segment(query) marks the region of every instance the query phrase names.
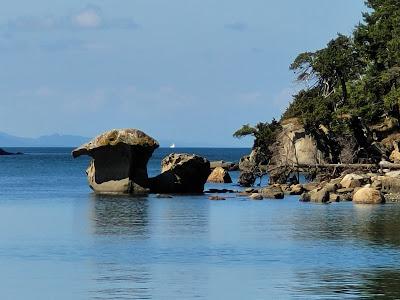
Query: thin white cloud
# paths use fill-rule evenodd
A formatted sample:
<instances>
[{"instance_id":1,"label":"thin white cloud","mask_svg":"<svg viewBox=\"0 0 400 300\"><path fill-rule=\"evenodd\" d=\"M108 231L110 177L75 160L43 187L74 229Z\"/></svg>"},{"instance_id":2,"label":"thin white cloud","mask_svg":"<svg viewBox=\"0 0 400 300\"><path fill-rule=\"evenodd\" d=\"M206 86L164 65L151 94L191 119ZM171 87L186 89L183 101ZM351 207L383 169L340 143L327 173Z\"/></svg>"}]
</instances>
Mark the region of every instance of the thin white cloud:
<instances>
[{"instance_id":1,"label":"thin white cloud","mask_svg":"<svg viewBox=\"0 0 400 300\"><path fill-rule=\"evenodd\" d=\"M74 25L78 27L88 29L92 29L101 27L103 20L101 14L101 9L97 7L91 6L89 6L84 9L78 13L72 16L71 20Z\"/></svg>"},{"instance_id":2,"label":"thin white cloud","mask_svg":"<svg viewBox=\"0 0 400 300\"><path fill-rule=\"evenodd\" d=\"M99 6L87 5L86 7L74 13L68 15L60 16L47 15L45 16L19 16L8 20L6 23L0 24L0 28L9 32L29 32L44 31L67 30L94 30L121 29L126 30L139 28L139 25L130 17L107 17Z\"/></svg>"}]
</instances>

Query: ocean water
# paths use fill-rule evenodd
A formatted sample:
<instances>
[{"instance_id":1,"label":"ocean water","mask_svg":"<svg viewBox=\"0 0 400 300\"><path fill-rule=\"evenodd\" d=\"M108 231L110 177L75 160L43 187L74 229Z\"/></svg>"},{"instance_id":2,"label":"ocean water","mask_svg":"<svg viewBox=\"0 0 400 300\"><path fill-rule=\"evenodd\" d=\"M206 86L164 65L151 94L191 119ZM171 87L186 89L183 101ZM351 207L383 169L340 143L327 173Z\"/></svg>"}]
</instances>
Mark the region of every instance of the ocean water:
<instances>
[{"instance_id":1,"label":"ocean water","mask_svg":"<svg viewBox=\"0 0 400 300\"><path fill-rule=\"evenodd\" d=\"M23 151L27 155L0 157L0 299L347 299L400 299L400 205L367 206L344 203L321 205L299 202L297 197L288 197L284 200L252 201L246 198L229 195L227 201L209 201L206 195L194 196L176 196L171 199L159 199L152 195L144 197L114 196L100 196L92 193L86 182L85 170L89 160L85 157L73 160L70 155L71 149L38 148L34 149L9 149ZM237 160L249 149L173 149L178 152L198 153L212 160ZM149 174L154 175L158 172L161 158L170 153L171 149L158 149L149 164ZM232 178L237 179L238 173L232 172ZM234 189L239 188L233 184L227 186Z\"/></svg>"}]
</instances>

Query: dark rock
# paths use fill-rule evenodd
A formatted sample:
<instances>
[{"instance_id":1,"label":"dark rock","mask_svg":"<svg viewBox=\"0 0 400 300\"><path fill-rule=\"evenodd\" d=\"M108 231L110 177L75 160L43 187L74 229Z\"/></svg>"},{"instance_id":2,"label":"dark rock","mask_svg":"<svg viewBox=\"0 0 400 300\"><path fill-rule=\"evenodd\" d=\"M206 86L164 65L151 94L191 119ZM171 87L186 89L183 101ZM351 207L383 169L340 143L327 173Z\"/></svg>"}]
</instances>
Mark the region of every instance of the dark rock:
<instances>
[{"instance_id":1,"label":"dark rock","mask_svg":"<svg viewBox=\"0 0 400 300\"><path fill-rule=\"evenodd\" d=\"M330 198L329 193L326 189L322 188L323 189L315 189L309 192L303 193L299 201L306 202L325 203L329 202Z\"/></svg>"},{"instance_id":2,"label":"dark rock","mask_svg":"<svg viewBox=\"0 0 400 300\"><path fill-rule=\"evenodd\" d=\"M197 155L183 154L179 154L173 153L163 159L161 164L162 168L162 174L150 179L150 191L158 193L203 193L204 186L210 173L210 164L208 160Z\"/></svg>"},{"instance_id":3,"label":"dark rock","mask_svg":"<svg viewBox=\"0 0 400 300\"><path fill-rule=\"evenodd\" d=\"M256 178L254 172L242 172L240 175L238 183L242 186L245 187L250 187L254 185Z\"/></svg>"},{"instance_id":4,"label":"dark rock","mask_svg":"<svg viewBox=\"0 0 400 300\"><path fill-rule=\"evenodd\" d=\"M284 197L284 193L281 187L279 186L272 186L264 188L260 191L260 192L264 198L273 199L283 199Z\"/></svg>"},{"instance_id":5,"label":"dark rock","mask_svg":"<svg viewBox=\"0 0 400 300\"><path fill-rule=\"evenodd\" d=\"M302 185L300 184L295 185L291 186L288 193L291 195L301 195L303 193L304 189Z\"/></svg>"},{"instance_id":6,"label":"dark rock","mask_svg":"<svg viewBox=\"0 0 400 300\"><path fill-rule=\"evenodd\" d=\"M21 155L24 154L20 152L14 153L5 151L5 150L0 148L0 156L13 155Z\"/></svg>"},{"instance_id":7,"label":"dark rock","mask_svg":"<svg viewBox=\"0 0 400 300\"><path fill-rule=\"evenodd\" d=\"M210 189L204 192L207 193L212 193L210 194L215 193L235 193L235 191L230 189L212 189L214 188Z\"/></svg>"}]
</instances>

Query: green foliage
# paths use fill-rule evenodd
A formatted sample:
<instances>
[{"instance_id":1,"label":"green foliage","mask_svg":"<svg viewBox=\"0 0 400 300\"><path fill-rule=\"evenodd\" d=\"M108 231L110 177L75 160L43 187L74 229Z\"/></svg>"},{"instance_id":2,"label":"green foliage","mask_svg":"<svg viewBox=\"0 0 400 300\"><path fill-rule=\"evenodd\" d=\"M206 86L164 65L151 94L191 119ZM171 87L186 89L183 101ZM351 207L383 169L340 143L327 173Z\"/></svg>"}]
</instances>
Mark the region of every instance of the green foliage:
<instances>
[{"instance_id":1,"label":"green foliage","mask_svg":"<svg viewBox=\"0 0 400 300\"><path fill-rule=\"evenodd\" d=\"M234 137L237 138L241 138L245 136L252 135L254 136L256 134L257 130L257 129L251 126L249 125L251 124L247 124L245 125L244 125L233 134Z\"/></svg>"},{"instance_id":2,"label":"green foliage","mask_svg":"<svg viewBox=\"0 0 400 300\"><path fill-rule=\"evenodd\" d=\"M385 116L391 116L400 120L400 0L367 0L366 4L369 9L369 13L363 13L364 21L355 27L353 34L349 36L339 34L327 44L325 48L312 52L305 52L298 55L289 68L294 71L297 81L304 83L304 88L295 95L292 102L283 115L282 119L297 118L302 122L307 131L315 136L323 134L327 139L325 145L334 157L338 152L335 143L335 137L354 136L358 138L357 143L367 150L373 140L367 138L368 125L376 124ZM261 147L266 154L266 158L270 155L268 147L276 138L277 126L274 121L270 123L259 123L254 127L246 125L235 133L236 137L251 135L255 137L254 147ZM321 133L320 125L323 125L330 130Z\"/></svg>"},{"instance_id":3,"label":"green foliage","mask_svg":"<svg viewBox=\"0 0 400 300\"><path fill-rule=\"evenodd\" d=\"M340 34L328 43L326 47L315 52L300 53L289 67L295 72L297 80L306 83L306 87L297 94L282 117L286 118L297 117L310 128L316 128L320 124L334 127L341 122L337 119L344 114L351 116L360 117L368 124L377 122L383 114L400 116L400 0L367 0L366 5L370 8L370 12L364 14L364 22L356 27L352 36L348 37Z\"/></svg>"},{"instance_id":4,"label":"green foliage","mask_svg":"<svg viewBox=\"0 0 400 300\"><path fill-rule=\"evenodd\" d=\"M261 123L263 122L258 123L254 128L248 124L244 125L238 130L233 134L234 137L239 138L250 135L254 136L254 143L253 148L258 148L260 156L258 159L260 164L268 161L270 157L271 153L270 152L269 147L275 142L278 131L281 127L280 123L274 119L270 122Z\"/></svg>"}]
</instances>

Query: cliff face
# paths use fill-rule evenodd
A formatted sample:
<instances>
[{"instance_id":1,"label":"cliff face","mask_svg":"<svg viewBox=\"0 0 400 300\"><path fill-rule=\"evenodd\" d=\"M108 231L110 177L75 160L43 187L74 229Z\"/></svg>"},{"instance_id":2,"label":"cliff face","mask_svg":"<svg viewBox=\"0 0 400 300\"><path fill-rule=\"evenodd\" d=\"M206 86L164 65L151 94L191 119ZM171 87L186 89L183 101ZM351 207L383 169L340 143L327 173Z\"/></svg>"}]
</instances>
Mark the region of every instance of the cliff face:
<instances>
[{"instance_id":1,"label":"cliff face","mask_svg":"<svg viewBox=\"0 0 400 300\"><path fill-rule=\"evenodd\" d=\"M318 149L317 142L311 135L307 134L304 128L296 118L281 121L282 129L277 135L276 141L270 148L273 154L269 165L282 166L302 164L311 164L309 165L325 163L324 154Z\"/></svg>"}]
</instances>

